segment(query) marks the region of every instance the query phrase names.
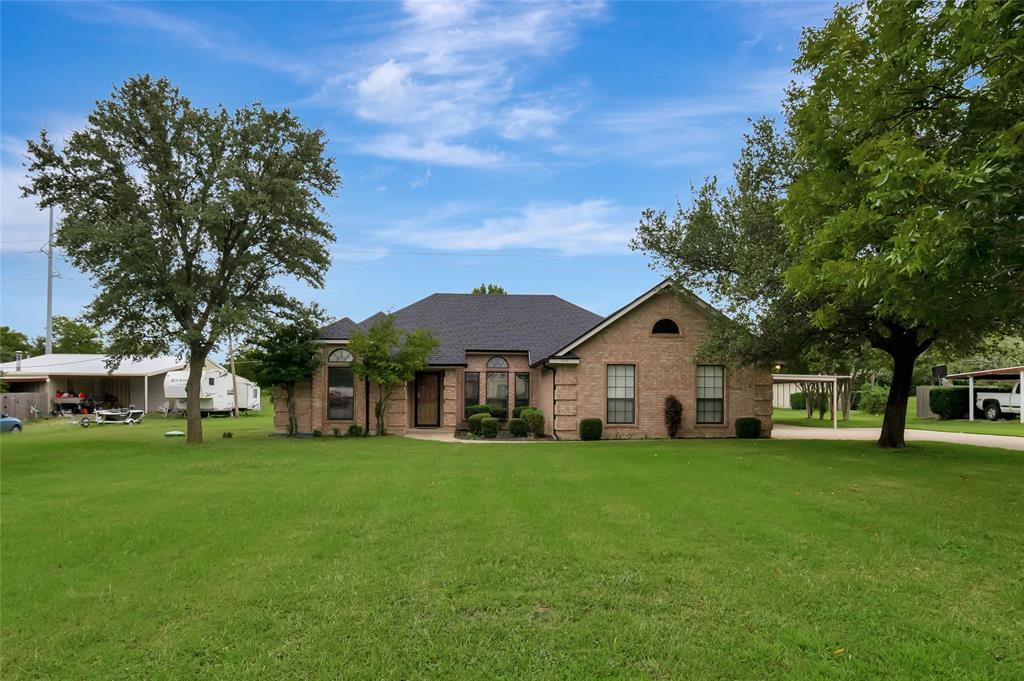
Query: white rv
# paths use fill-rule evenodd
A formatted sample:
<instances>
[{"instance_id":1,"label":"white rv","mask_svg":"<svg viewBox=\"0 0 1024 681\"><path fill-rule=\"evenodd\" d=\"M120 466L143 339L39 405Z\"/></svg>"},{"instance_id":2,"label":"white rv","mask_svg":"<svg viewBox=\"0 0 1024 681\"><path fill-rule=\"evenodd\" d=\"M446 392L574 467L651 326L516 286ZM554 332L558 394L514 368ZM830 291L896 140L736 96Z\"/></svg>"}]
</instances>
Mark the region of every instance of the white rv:
<instances>
[{"instance_id":1,"label":"white rv","mask_svg":"<svg viewBox=\"0 0 1024 681\"><path fill-rule=\"evenodd\" d=\"M231 374L220 366L209 366L204 370L200 383L200 411L203 416L220 413L229 415L234 407L234 395ZM185 411L187 407L186 389L189 370L167 372L164 382L164 392L170 406L176 408L180 411ZM254 383L238 375L235 379L239 392L238 407L240 411L258 411L261 407L261 399L260 388Z\"/></svg>"}]
</instances>

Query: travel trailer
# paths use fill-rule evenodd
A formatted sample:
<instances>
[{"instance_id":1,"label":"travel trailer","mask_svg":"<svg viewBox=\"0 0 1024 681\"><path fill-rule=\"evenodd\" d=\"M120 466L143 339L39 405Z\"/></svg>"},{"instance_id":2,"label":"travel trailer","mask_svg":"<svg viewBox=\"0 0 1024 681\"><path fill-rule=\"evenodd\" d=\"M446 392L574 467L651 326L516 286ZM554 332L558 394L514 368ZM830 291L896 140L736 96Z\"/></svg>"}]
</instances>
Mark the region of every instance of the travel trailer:
<instances>
[{"instance_id":1,"label":"travel trailer","mask_svg":"<svg viewBox=\"0 0 1024 681\"><path fill-rule=\"evenodd\" d=\"M234 407L234 396L231 373L219 366L205 368L201 379L200 410L203 416L214 414L230 414ZM164 383L164 392L170 406L184 412L187 407L186 388L189 370L181 370L167 373ZM240 411L259 411L261 407L261 395L259 386L245 378L238 376L234 378L238 391L238 407Z\"/></svg>"}]
</instances>

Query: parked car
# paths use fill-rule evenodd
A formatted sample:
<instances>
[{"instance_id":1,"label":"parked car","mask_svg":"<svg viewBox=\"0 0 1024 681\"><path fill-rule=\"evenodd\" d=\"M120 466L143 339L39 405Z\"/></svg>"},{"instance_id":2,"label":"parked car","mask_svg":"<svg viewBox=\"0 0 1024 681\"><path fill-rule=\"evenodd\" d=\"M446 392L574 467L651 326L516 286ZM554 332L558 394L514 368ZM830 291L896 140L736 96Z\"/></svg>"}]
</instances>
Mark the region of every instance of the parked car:
<instances>
[{"instance_id":1,"label":"parked car","mask_svg":"<svg viewBox=\"0 0 1024 681\"><path fill-rule=\"evenodd\" d=\"M5 413L0 413L0 432L20 432L22 429L22 421Z\"/></svg>"},{"instance_id":2,"label":"parked car","mask_svg":"<svg viewBox=\"0 0 1024 681\"><path fill-rule=\"evenodd\" d=\"M1021 384L1018 380L1011 392L993 392L975 391L975 406L982 411L987 419L993 421L999 420L1005 414L1012 414L1019 415L1021 411Z\"/></svg>"}]
</instances>

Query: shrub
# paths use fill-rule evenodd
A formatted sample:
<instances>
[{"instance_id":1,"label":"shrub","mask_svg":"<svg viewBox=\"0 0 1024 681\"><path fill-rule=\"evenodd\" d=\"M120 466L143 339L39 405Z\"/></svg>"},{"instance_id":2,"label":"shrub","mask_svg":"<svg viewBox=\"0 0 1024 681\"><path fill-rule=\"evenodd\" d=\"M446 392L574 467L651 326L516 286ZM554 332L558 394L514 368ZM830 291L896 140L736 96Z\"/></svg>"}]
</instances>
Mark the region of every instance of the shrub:
<instances>
[{"instance_id":1,"label":"shrub","mask_svg":"<svg viewBox=\"0 0 1024 681\"><path fill-rule=\"evenodd\" d=\"M475 435L481 435L482 421L487 418L491 418L488 413L478 413L469 417L468 422L468 428L471 433Z\"/></svg>"},{"instance_id":2,"label":"shrub","mask_svg":"<svg viewBox=\"0 0 1024 681\"><path fill-rule=\"evenodd\" d=\"M490 407L485 404L477 404L473 405L465 406L465 417L467 420L474 415L479 414L491 415Z\"/></svg>"},{"instance_id":3,"label":"shrub","mask_svg":"<svg viewBox=\"0 0 1024 681\"><path fill-rule=\"evenodd\" d=\"M588 441L601 439L603 424L602 419L596 418L580 419L579 426L579 431L581 440Z\"/></svg>"},{"instance_id":4,"label":"shrub","mask_svg":"<svg viewBox=\"0 0 1024 681\"><path fill-rule=\"evenodd\" d=\"M222 433L222 437L225 439L230 439L233 437L233 433L230 431L226 431Z\"/></svg>"},{"instance_id":5,"label":"shrub","mask_svg":"<svg viewBox=\"0 0 1024 681\"><path fill-rule=\"evenodd\" d=\"M485 416L481 421L481 434L486 438L496 438L500 421L498 418Z\"/></svg>"},{"instance_id":6,"label":"shrub","mask_svg":"<svg viewBox=\"0 0 1024 681\"><path fill-rule=\"evenodd\" d=\"M952 387L950 388L933 388L929 394L930 410L943 419L949 419L966 418L969 414L969 387Z\"/></svg>"},{"instance_id":7,"label":"shrub","mask_svg":"<svg viewBox=\"0 0 1024 681\"><path fill-rule=\"evenodd\" d=\"M348 436L355 437L359 437L363 435L363 428L359 425L354 423L349 426L348 431Z\"/></svg>"},{"instance_id":8,"label":"shrub","mask_svg":"<svg viewBox=\"0 0 1024 681\"><path fill-rule=\"evenodd\" d=\"M490 411L490 415L495 418L500 420L504 420L507 415L507 407L492 405L489 407Z\"/></svg>"},{"instance_id":9,"label":"shrub","mask_svg":"<svg viewBox=\"0 0 1024 681\"><path fill-rule=\"evenodd\" d=\"M538 408L531 407L521 410L521 418L524 420L529 433L536 437L541 437L544 435L545 419L543 412Z\"/></svg>"},{"instance_id":10,"label":"shrub","mask_svg":"<svg viewBox=\"0 0 1024 681\"><path fill-rule=\"evenodd\" d=\"M664 409L664 415L667 431L670 438L675 438L677 435L682 423L683 407L680 401L674 395L670 395L665 398Z\"/></svg>"},{"instance_id":11,"label":"shrub","mask_svg":"<svg viewBox=\"0 0 1024 681\"><path fill-rule=\"evenodd\" d=\"M796 410L806 410L806 395L802 392L795 392L790 394L790 408Z\"/></svg>"},{"instance_id":12,"label":"shrub","mask_svg":"<svg viewBox=\"0 0 1024 681\"><path fill-rule=\"evenodd\" d=\"M515 437L524 437L528 435L528 429L525 420L518 418L513 418L508 421L510 434Z\"/></svg>"},{"instance_id":13,"label":"shrub","mask_svg":"<svg viewBox=\"0 0 1024 681\"><path fill-rule=\"evenodd\" d=\"M528 405L524 405L522 406L518 406L513 409L512 414L512 418L521 418L524 411L536 408Z\"/></svg>"},{"instance_id":14,"label":"shrub","mask_svg":"<svg viewBox=\"0 0 1024 681\"><path fill-rule=\"evenodd\" d=\"M318 429L314 429L312 432L312 437L317 438L321 437L322 435L322 431Z\"/></svg>"},{"instance_id":15,"label":"shrub","mask_svg":"<svg viewBox=\"0 0 1024 681\"><path fill-rule=\"evenodd\" d=\"M876 415L884 413L885 407L888 400L888 388L877 385L873 386L865 385L860 392L859 409L863 412L872 415Z\"/></svg>"},{"instance_id":16,"label":"shrub","mask_svg":"<svg viewBox=\"0 0 1024 681\"><path fill-rule=\"evenodd\" d=\"M341 428L337 426L333 427L332 428L332 433L334 437L340 437L341 435Z\"/></svg>"},{"instance_id":17,"label":"shrub","mask_svg":"<svg viewBox=\"0 0 1024 681\"><path fill-rule=\"evenodd\" d=\"M737 438L746 439L755 439L760 437L762 427L762 423L760 419L752 417L745 417L741 418L737 418L735 424L735 432Z\"/></svg>"}]
</instances>

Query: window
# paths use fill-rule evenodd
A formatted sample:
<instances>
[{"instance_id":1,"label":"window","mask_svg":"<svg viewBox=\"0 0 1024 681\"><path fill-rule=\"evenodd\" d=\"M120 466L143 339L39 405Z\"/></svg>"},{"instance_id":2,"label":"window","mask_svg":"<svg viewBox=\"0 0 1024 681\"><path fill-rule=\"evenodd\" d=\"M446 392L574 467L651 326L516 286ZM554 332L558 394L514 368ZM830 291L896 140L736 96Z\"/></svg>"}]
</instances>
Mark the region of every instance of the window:
<instances>
[{"instance_id":1,"label":"window","mask_svg":"<svg viewBox=\"0 0 1024 681\"><path fill-rule=\"evenodd\" d=\"M486 364L487 368L508 368L508 364L507 360L503 357L499 356L495 356L490 358Z\"/></svg>"},{"instance_id":2,"label":"window","mask_svg":"<svg viewBox=\"0 0 1024 681\"><path fill-rule=\"evenodd\" d=\"M678 325L674 320L668 319L661 319L655 323L652 329L652 334L678 335L680 332Z\"/></svg>"},{"instance_id":3,"label":"window","mask_svg":"<svg viewBox=\"0 0 1024 681\"><path fill-rule=\"evenodd\" d=\"M697 398L696 413L696 422L706 424L720 424L724 422L724 367L715 365L698 365L696 387Z\"/></svg>"},{"instance_id":4,"label":"window","mask_svg":"<svg viewBox=\"0 0 1024 681\"><path fill-rule=\"evenodd\" d=\"M530 403L530 373L516 373L515 378L515 407L528 406Z\"/></svg>"},{"instance_id":5,"label":"window","mask_svg":"<svg viewBox=\"0 0 1024 681\"><path fill-rule=\"evenodd\" d=\"M352 420L354 405L354 382L352 369L345 367L328 367L328 420Z\"/></svg>"},{"instance_id":6,"label":"window","mask_svg":"<svg viewBox=\"0 0 1024 681\"><path fill-rule=\"evenodd\" d=\"M480 403L480 383L479 372L465 372L464 377L464 406L468 406L475 405Z\"/></svg>"},{"instance_id":7,"label":"window","mask_svg":"<svg viewBox=\"0 0 1024 681\"><path fill-rule=\"evenodd\" d=\"M213 377L209 377L208 380L208 385L210 386L214 386L215 384L215 378Z\"/></svg>"},{"instance_id":8,"label":"window","mask_svg":"<svg viewBox=\"0 0 1024 681\"><path fill-rule=\"evenodd\" d=\"M635 365L607 365L607 423L612 424L632 424L635 420Z\"/></svg>"},{"instance_id":9,"label":"window","mask_svg":"<svg viewBox=\"0 0 1024 681\"><path fill-rule=\"evenodd\" d=\"M486 402L489 406L504 407L507 413L508 403L508 372L487 372L486 377Z\"/></svg>"},{"instance_id":10,"label":"window","mask_svg":"<svg viewBox=\"0 0 1024 681\"><path fill-rule=\"evenodd\" d=\"M353 357L350 352L343 348L339 348L331 352L328 358L328 363L347 363L353 361Z\"/></svg>"}]
</instances>

